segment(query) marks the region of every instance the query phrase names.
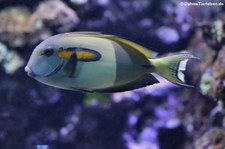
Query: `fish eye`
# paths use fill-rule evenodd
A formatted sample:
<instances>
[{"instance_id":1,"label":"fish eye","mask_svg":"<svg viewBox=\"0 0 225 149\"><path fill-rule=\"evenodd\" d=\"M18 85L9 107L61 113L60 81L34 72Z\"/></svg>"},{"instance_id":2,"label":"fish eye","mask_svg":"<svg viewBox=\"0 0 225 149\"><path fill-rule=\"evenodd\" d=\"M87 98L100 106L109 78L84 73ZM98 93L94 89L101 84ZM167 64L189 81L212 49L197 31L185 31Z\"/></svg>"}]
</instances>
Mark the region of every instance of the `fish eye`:
<instances>
[{"instance_id":1,"label":"fish eye","mask_svg":"<svg viewBox=\"0 0 225 149\"><path fill-rule=\"evenodd\" d=\"M44 55L49 57L50 56L54 53L54 49L50 48L48 48L43 51Z\"/></svg>"}]
</instances>

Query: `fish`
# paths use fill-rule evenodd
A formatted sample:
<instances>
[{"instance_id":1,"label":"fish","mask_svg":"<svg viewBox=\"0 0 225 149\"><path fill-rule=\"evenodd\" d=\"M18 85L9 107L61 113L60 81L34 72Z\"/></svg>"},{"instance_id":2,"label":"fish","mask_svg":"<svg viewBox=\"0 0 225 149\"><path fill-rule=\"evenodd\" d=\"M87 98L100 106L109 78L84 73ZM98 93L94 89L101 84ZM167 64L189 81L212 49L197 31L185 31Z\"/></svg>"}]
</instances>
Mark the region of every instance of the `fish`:
<instances>
[{"instance_id":1,"label":"fish","mask_svg":"<svg viewBox=\"0 0 225 149\"><path fill-rule=\"evenodd\" d=\"M72 32L68 33L63 33L52 36L43 41L35 47L25 68L26 73L31 77L40 82L47 85L62 89L86 92L94 92L107 93L122 92L136 89L159 83L159 82L153 74L157 74L171 82L180 86L188 87L192 87L192 85L187 84L185 80L186 68L187 64L190 59L199 59L199 58L189 53L178 53L167 56L159 57L157 52L155 52L136 43L114 35L109 35L96 32Z\"/></svg>"}]
</instances>

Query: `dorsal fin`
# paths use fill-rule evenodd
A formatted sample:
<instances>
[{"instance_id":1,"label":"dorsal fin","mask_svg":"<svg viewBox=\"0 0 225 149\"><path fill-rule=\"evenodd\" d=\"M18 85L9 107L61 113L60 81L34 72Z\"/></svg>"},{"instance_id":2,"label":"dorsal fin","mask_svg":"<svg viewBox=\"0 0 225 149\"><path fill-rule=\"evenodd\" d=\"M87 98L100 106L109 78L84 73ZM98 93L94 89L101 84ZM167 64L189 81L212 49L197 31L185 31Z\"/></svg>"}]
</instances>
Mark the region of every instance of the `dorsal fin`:
<instances>
[{"instance_id":1,"label":"dorsal fin","mask_svg":"<svg viewBox=\"0 0 225 149\"><path fill-rule=\"evenodd\" d=\"M94 37L103 36L105 35L100 32L95 32L89 31L91 32L87 31L80 31L78 32L72 32L64 33L56 35L57 36L64 36L62 37L67 36L91 36Z\"/></svg>"},{"instance_id":2,"label":"dorsal fin","mask_svg":"<svg viewBox=\"0 0 225 149\"><path fill-rule=\"evenodd\" d=\"M109 39L118 43L122 45L124 45L128 47L128 49L134 49L138 51L144 55L146 56L144 57L151 58L152 58L156 56L157 54L157 53L146 48L134 42L127 40L123 38L118 37L113 35L105 35L101 37L104 38Z\"/></svg>"},{"instance_id":3,"label":"dorsal fin","mask_svg":"<svg viewBox=\"0 0 225 149\"><path fill-rule=\"evenodd\" d=\"M102 35L102 33L101 32L87 31L79 31L77 32L71 32L71 34L80 34L93 35Z\"/></svg>"}]
</instances>

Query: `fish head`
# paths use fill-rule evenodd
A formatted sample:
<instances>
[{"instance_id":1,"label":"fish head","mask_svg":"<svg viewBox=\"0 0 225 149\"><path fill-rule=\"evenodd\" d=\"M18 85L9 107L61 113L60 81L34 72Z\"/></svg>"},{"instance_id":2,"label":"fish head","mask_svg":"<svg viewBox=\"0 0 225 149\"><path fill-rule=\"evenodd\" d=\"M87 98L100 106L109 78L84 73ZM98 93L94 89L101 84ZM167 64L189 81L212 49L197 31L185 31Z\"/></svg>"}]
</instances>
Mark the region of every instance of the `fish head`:
<instances>
[{"instance_id":1,"label":"fish head","mask_svg":"<svg viewBox=\"0 0 225 149\"><path fill-rule=\"evenodd\" d=\"M30 77L37 78L49 77L57 73L62 67L63 63L62 58L61 58L57 56L57 51L61 48L56 44L54 44L47 39L47 40L44 41L37 46L32 53L28 62L25 68L25 70Z\"/></svg>"}]
</instances>

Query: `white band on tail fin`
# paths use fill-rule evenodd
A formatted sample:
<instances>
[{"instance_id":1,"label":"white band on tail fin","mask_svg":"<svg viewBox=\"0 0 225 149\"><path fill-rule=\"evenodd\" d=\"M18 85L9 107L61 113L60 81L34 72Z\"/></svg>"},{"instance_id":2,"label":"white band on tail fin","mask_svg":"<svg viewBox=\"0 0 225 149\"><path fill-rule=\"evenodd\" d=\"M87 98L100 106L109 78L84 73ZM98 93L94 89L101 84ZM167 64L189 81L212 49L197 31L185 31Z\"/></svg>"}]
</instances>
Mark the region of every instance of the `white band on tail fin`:
<instances>
[{"instance_id":1,"label":"white band on tail fin","mask_svg":"<svg viewBox=\"0 0 225 149\"><path fill-rule=\"evenodd\" d=\"M186 71L186 67L187 65L188 59L184 59L186 60L181 61L179 64L177 75L178 77L182 82L186 82L185 79L184 71Z\"/></svg>"},{"instance_id":2,"label":"white band on tail fin","mask_svg":"<svg viewBox=\"0 0 225 149\"><path fill-rule=\"evenodd\" d=\"M187 72L186 69L187 64L190 59L194 59L198 60L200 59L188 53L180 53L178 54L172 55L159 58L151 59L149 59L150 63L150 64L154 66L153 72L165 78L171 82L176 84L179 85L189 87L194 87L192 86L187 84L185 80L185 77L186 73L184 72Z\"/></svg>"}]
</instances>

